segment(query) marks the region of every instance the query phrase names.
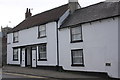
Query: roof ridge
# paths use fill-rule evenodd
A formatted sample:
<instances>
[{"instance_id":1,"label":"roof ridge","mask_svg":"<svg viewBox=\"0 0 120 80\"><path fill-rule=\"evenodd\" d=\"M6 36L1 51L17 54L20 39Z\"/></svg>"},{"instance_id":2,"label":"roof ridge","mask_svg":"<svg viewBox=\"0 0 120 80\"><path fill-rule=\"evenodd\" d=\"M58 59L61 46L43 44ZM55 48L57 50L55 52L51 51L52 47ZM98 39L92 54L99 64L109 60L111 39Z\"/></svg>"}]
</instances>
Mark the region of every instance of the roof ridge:
<instances>
[{"instance_id":1,"label":"roof ridge","mask_svg":"<svg viewBox=\"0 0 120 80\"><path fill-rule=\"evenodd\" d=\"M105 2L97 2L99 3L95 3L84 7L80 7L82 8L76 10L76 11L87 8L97 5L104 3Z\"/></svg>"},{"instance_id":2,"label":"roof ridge","mask_svg":"<svg viewBox=\"0 0 120 80\"><path fill-rule=\"evenodd\" d=\"M45 13L53 10L64 6L67 6L69 4L65 4L60 6L47 10L42 12L34 15L30 17L38 16L36 15L44 14Z\"/></svg>"}]
</instances>

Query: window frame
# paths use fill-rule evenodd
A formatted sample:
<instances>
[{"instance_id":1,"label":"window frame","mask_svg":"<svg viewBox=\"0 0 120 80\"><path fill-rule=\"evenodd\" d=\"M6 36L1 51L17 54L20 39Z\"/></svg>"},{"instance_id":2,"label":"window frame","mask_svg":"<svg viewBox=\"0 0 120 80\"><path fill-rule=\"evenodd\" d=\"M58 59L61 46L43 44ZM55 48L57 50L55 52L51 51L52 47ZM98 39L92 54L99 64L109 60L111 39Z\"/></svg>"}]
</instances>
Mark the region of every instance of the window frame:
<instances>
[{"instance_id":1,"label":"window frame","mask_svg":"<svg viewBox=\"0 0 120 80\"><path fill-rule=\"evenodd\" d=\"M13 61L19 61L19 49L17 48L13 48ZM17 59L15 59L14 54L15 54L14 50L17 50Z\"/></svg>"},{"instance_id":2,"label":"window frame","mask_svg":"<svg viewBox=\"0 0 120 80\"><path fill-rule=\"evenodd\" d=\"M38 26L38 38L42 38L46 37L46 24ZM40 29L41 26L45 26L45 30L42 31L45 31L45 35L44 36L40 36L40 32L41 34Z\"/></svg>"},{"instance_id":3,"label":"window frame","mask_svg":"<svg viewBox=\"0 0 120 80\"><path fill-rule=\"evenodd\" d=\"M18 43L19 41L19 32L14 32L13 33L13 43ZM17 33L17 41L15 41L15 37L16 39L15 34L16 33Z\"/></svg>"},{"instance_id":4,"label":"window frame","mask_svg":"<svg viewBox=\"0 0 120 80\"><path fill-rule=\"evenodd\" d=\"M70 27L70 31L71 43L82 42L83 42L83 38L82 31L82 26L81 25L78 25ZM81 35L80 33L81 36L81 39L79 40L73 40L73 36L72 31L73 28L76 28L79 27L81 28L81 33L80 31ZM74 33L74 35L75 35L75 34Z\"/></svg>"},{"instance_id":5,"label":"window frame","mask_svg":"<svg viewBox=\"0 0 120 80\"><path fill-rule=\"evenodd\" d=\"M77 66L84 67L84 60L83 49L74 49L72 50L71 51L71 62L72 62L71 66ZM74 64L73 59L73 53L74 55L73 51L82 51L82 64Z\"/></svg>"},{"instance_id":6,"label":"window frame","mask_svg":"<svg viewBox=\"0 0 120 80\"><path fill-rule=\"evenodd\" d=\"M47 61L47 44L45 43L38 45L38 61ZM45 55L46 53L46 58L45 59L41 59L40 53L41 55L40 50L40 46L45 46L46 50Z\"/></svg>"}]
</instances>

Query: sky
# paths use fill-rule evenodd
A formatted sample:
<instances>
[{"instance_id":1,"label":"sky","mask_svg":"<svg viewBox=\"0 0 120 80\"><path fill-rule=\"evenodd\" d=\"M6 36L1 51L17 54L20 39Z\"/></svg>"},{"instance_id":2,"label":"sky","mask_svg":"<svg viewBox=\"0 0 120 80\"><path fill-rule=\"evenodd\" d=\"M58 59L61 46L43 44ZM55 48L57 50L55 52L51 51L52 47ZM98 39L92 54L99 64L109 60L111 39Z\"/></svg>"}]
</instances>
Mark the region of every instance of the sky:
<instances>
[{"instance_id":1,"label":"sky","mask_svg":"<svg viewBox=\"0 0 120 80\"><path fill-rule=\"evenodd\" d=\"M49 10L56 7L63 5L68 3L69 0L0 0L0 26L4 27L8 26L9 27L14 27L24 20L25 18L25 16L26 8L30 8L32 13L32 15L33 15L43 12L47 10ZM81 7L85 7L90 5L104 1L106 0L78 0L78 1L81 6Z\"/></svg>"}]
</instances>

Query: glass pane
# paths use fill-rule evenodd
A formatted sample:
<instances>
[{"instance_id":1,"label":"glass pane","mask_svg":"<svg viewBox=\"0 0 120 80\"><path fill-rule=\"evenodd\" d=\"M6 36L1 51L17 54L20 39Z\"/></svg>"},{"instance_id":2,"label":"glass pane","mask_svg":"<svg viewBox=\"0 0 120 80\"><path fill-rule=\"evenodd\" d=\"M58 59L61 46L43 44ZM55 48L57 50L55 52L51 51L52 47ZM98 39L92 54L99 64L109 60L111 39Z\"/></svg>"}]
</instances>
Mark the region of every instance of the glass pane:
<instances>
[{"instance_id":1,"label":"glass pane","mask_svg":"<svg viewBox=\"0 0 120 80\"><path fill-rule=\"evenodd\" d=\"M76 27L76 33L81 33L81 27Z\"/></svg>"},{"instance_id":2,"label":"glass pane","mask_svg":"<svg viewBox=\"0 0 120 80\"><path fill-rule=\"evenodd\" d=\"M74 58L73 61L74 64L83 64L83 62L82 58L78 57L76 58Z\"/></svg>"},{"instance_id":3,"label":"glass pane","mask_svg":"<svg viewBox=\"0 0 120 80\"><path fill-rule=\"evenodd\" d=\"M18 36L18 32L15 32L14 35L14 37L17 37Z\"/></svg>"},{"instance_id":4,"label":"glass pane","mask_svg":"<svg viewBox=\"0 0 120 80\"><path fill-rule=\"evenodd\" d=\"M45 31L41 31L40 34L40 36L46 36L46 32Z\"/></svg>"},{"instance_id":5,"label":"glass pane","mask_svg":"<svg viewBox=\"0 0 120 80\"><path fill-rule=\"evenodd\" d=\"M75 50L77 51L72 51L73 55L73 64L83 64L83 51L81 50Z\"/></svg>"},{"instance_id":6,"label":"glass pane","mask_svg":"<svg viewBox=\"0 0 120 80\"><path fill-rule=\"evenodd\" d=\"M42 58L46 58L46 53L40 53L40 55Z\"/></svg>"},{"instance_id":7,"label":"glass pane","mask_svg":"<svg viewBox=\"0 0 120 80\"><path fill-rule=\"evenodd\" d=\"M14 59L18 59L18 55L16 55L18 54L14 55Z\"/></svg>"},{"instance_id":8,"label":"glass pane","mask_svg":"<svg viewBox=\"0 0 120 80\"><path fill-rule=\"evenodd\" d=\"M40 59L46 59L46 45L40 45L39 48Z\"/></svg>"},{"instance_id":9,"label":"glass pane","mask_svg":"<svg viewBox=\"0 0 120 80\"><path fill-rule=\"evenodd\" d=\"M82 56L82 51L78 50L80 51L74 51L74 56L80 56L78 57Z\"/></svg>"},{"instance_id":10,"label":"glass pane","mask_svg":"<svg viewBox=\"0 0 120 80\"><path fill-rule=\"evenodd\" d=\"M18 41L18 37L16 37L15 36L14 41Z\"/></svg>"},{"instance_id":11,"label":"glass pane","mask_svg":"<svg viewBox=\"0 0 120 80\"><path fill-rule=\"evenodd\" d=\"M73 41L77 40L81 40L81 34L76 34L78 35L72 35L72 39Z\"/></svg>"},{"instance_id":12,"label":"glass pane","mask_svg":"<svg viewBox=\"0 0 120 80\"><path fill-rule=\"evenodd\" d=\"M76 34L81 33L81 27L74 27L76 28L72 28L72 34Z\"/></svg>"},{"instance_id":13,"label":"glass pane","mask_svg":"<svg viewBox=\"0 0 120 80\"><path fill-rule=\"evenodd\" d=\"M39 28L39 31L42 31L46 29L45 27L47 27L45 25L41 25Z\"/></svg>"},{"instance_id":14,"label":"glass pane","mask_svg":"<svg viewBox=\"0 0 120 80\"><path fill-rule=\"evenodd\" d=\"M14 49L14 54L13 52L14 59L18 59L18 49Z\"/></svg>"},{"instance_id":15,"label":"glass pane","mask_svg":"<svg viewBox=\"0 0 120 80\"><path fill-rule=\"evenodd\" d=\"M40 53L40 58L42 59L46 59L46 53Z\"/></svg>"}]
</instances>

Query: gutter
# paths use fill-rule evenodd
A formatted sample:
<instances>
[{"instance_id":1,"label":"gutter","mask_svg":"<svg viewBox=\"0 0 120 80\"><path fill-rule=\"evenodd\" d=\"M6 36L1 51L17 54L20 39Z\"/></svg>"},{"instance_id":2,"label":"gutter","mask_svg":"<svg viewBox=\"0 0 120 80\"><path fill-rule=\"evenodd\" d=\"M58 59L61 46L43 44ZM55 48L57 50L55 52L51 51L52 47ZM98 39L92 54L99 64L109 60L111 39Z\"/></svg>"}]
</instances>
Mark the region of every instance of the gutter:
<instances>
[{"instance_id":1,"label":"gutter","mask_svg":"<svg viewBox=\"0 0 120 80\"><path fill-rule=\"evenodd\" d=\"M56 66L58 71L59 69L59 44L58 31L58 21L56 21L56 27L57 25L56 32L57 36L56 34L57 40L57 65Z\"/></svg>"}]
</instances>

